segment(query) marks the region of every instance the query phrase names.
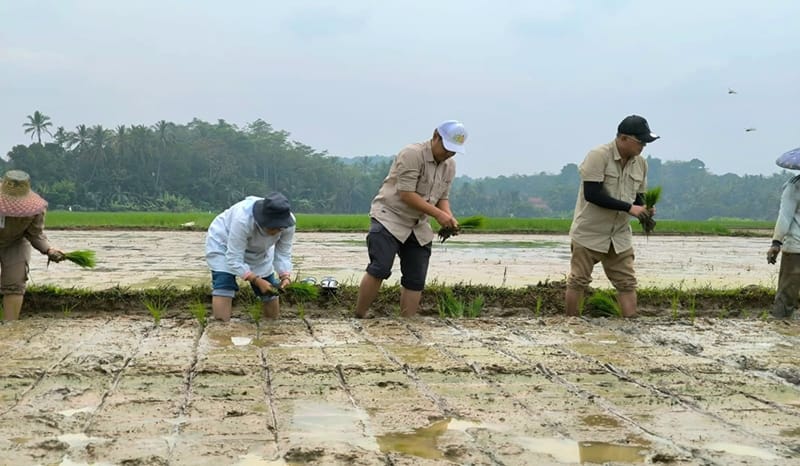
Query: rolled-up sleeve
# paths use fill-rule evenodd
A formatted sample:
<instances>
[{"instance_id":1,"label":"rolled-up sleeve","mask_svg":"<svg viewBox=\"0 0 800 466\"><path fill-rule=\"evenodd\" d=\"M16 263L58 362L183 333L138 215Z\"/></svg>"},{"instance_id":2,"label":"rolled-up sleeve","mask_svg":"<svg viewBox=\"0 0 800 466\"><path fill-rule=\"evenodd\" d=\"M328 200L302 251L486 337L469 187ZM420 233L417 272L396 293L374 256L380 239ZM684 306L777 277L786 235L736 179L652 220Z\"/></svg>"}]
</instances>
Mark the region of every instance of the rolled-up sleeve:
<instances>
[{"instance_id":1,"label":"rolled-up sleeve","mask_svg":"<svg viewBox=\"0 0 800 466\"><path fill-rule=\"evenodd\" d=\"M416 191L422 165L424 162L420 153L409 149L403 149L397 156L396 164L397 174L397 191Z\"/></svg>"},{"instance_id":2,"label":"rolled-up sleeve","mask_svg":"<svg viewBox=\"0 0 800 466\"><path fill-rule=\"evenodd\" d=\"M46 254L51 247L51 245L44 231L45 217L45 213L43 212L34 217L33 221L25 231L25 236L33 247L43 254Z\"/></svg>"},{"instance_id":3,"label":"rolled-up sleeve","mask_svg":"<svg viewBox=\"0 0 800 466\"><path fill-rule=\"evenodd\" d=\"M292 251L293 239L297 228L293 226L282 231L274 247L274 259L273 266L278 275L289 274L292 272Z\"/></svg>"}]
</instances>

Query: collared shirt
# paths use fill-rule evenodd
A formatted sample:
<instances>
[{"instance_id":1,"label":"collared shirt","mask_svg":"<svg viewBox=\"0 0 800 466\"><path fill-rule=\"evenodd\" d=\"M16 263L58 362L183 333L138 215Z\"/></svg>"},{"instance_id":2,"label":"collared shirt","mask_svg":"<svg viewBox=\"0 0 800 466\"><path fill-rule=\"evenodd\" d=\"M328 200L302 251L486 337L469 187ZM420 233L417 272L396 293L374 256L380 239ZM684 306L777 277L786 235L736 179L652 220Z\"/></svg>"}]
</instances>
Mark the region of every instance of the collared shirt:
<instances>
[{"instance_id":1,"label":"collared shirt","mask_svg":"<svg viewBox=\"0 0 800 466\"><path fill-rule=\"evenodd\" d=\"M30 257L30 250L26 247L18 247L22 244L28 242L38 251L45 254L51 246L47 237L44 231L45 217L45 213L43 212L31 217L4 217L0 229L0 250L3 250L3 261L8 264L20 262L27 262ZM22 241L24 239L28 241Z\"/></svg>"},{"instance_id":2,"label":"collared shirt","mask_svg":"<svg viewBox=\"0 0 800 466\"><path fill-rule=\"evenodd\" d=\"M599 146L591 150L579 167L581 179L570 235L571 239L582 246L600 252L608 252L612 244L617 253L625 251L632 247L632 231L630 226L631 216L626 212L603 208L584 200L583 182L603 182L603 188L610 197L630 203L634 203L637 193L645 193L647 182L647 164L645 159L639 155L629 158L625 164L618 151L615 140L609 143Z\"/></svg>"},{"instance_id":3,"label":"collared shirt","mask_svg":"<svg viewBox=\"0 0 800 466\"><path fill-rule=\"evenodd\" d=\"M413 232L419 244L425 245L433 241L434 235L428 219L428 215L415 209L404 202L400 196L400 191L414 191L430 204L435 205L441 200L447 200L452 182L455 176L455 161L451 158L439 163L435 161L431 148L431 141L407 145L397 155L377 195L372 201L370 216L376 219L399 241L405 242Z\"/></svg>"},{"instance_id":4,"label":"collared shirt","mask_svg":"<svg viewBox=\"0 0 800 466\"><path fill-rule=\"evenodd\" d=\"M276 271L279 275L292 272L292 243L296 228L295 225L282 230L277 235L270 235L256 223L253 214L253 204L263 198L251 196L235 204L217 216L209 227L206 240L206 258L209 268L214 271L226 272L242 277L249 271L263 278Z\"/></svg>"},{"instance_id":5,"label":"collared shirt","mask_svg":"<svg viewBox=\"0 0 800 466\"><path fill-rule=\"evenodd\" d=\"M794 177L784 185L781 197L779 213L775 226L772 239L783 242L782 251L789 253L800 253L800 177Z\"/></svg>"}]
</instances>

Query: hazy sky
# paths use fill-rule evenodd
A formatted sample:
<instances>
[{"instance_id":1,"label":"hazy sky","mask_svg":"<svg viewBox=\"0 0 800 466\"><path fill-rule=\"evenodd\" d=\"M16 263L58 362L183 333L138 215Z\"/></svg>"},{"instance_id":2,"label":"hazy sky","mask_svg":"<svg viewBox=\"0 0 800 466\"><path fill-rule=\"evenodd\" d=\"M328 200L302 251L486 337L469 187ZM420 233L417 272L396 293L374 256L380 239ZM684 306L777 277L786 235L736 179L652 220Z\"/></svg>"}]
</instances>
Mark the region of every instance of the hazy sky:
<instances>
[{"instance_id":1,"label":"hazy sky","mask_svg":"<svg viewBox=\"0 0 800 466\"><path fill-rule=\"evenodd\" d=\"M579 163L591 147L612 140L619 120L632 112L645 116L662 139L649 146L644 153L666 160L702 159L713 173L767 174L779 171L773 162L778 155L800 145L800 1L794 0L558 0L546 1L474 0L204 1L199 0L41 1L0 0L0 153L31 139L22 132L26 116L38 109L51 117L55 126L150 124L162 119L184 124L195 117L213 122L221 118L240 126L259 118L292 134L292 138L337 156L392 154L406 144L427 139L441 119L461 119L469 130L468 154L457 157L459 173L475 177L559 171L567 163Z\"/></svg>"}]
</instances>

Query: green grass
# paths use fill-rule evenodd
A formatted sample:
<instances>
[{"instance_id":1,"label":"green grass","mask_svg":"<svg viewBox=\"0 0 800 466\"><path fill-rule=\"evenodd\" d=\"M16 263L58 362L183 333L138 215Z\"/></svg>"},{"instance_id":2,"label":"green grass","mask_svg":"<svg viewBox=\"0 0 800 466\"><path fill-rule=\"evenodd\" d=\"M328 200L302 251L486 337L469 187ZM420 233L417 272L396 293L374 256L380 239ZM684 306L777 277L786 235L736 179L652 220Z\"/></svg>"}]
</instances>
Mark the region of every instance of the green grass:
<instances>
[{"instance_id":1,"label":"green grass","mask_svg":"<svg viewBox=\"0 0 800 466\"><path fill-rule=\"evenodd\" d=\"M198 212L177 213L167 212L72 212L55 210L47 213L46 224L48 229L107 228L158 229L179 230L183 229L198 230L205 230L218 213ZM666 220L658 218L658 235L672 234L685 235L755 235L751 230L761 230L757 235L770 237L774 222L722 218L705 221ZM564 234L568 233L572 219L536 218L487 218L481 227L464 231L463 236L472 233L541 233ZM299 231L363 232L368 231L370 220L366 213L353 215L313 214L297 214L297 227ZM439 225L432 221L433 231L438 231Z\"/></svg>"}]
</instances>

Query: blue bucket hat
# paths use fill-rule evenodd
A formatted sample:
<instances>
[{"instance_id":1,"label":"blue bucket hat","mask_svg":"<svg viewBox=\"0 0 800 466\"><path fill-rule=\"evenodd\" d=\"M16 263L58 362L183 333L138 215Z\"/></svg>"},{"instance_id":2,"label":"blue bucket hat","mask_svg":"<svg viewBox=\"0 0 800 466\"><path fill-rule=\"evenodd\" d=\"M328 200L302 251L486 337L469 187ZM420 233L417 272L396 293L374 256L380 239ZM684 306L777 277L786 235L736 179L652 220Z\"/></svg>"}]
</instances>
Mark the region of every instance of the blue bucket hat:
<instances>
[{"instance_id":1,"label":"blue bucket hat","mask_svg":"<svg viewBox=\"0 0 800 466\"><path fill-rule=\"evenodd\" d=\"M274 192L267 195L264 199L257 201L253 205L253 213L255 220L262 228L269 229L288 228L296 223L290 211L290 204L287 198L283 194Z\"/></svg>"}]
</instances>

